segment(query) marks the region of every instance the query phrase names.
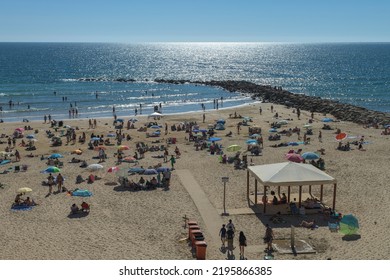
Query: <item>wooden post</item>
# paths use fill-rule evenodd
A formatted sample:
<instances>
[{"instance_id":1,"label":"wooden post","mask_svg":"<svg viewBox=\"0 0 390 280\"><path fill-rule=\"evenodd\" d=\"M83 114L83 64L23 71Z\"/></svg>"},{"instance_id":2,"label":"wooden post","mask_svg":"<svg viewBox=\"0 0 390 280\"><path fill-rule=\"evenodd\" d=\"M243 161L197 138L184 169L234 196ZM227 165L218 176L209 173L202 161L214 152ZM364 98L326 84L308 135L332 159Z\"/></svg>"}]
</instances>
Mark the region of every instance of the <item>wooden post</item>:
<instances>
[{"instance_id":1,"label":"wooden post","mask_svg":"<svg viewBox=\"0 0 390 280\"><path fill-rule=\"evenodd\" d=\"M299 189L299 209L301 207L302 193L302 187L300 184Z\"/></svg>"},{"instance_id":2,"label":"wooden post","mask_svg":"<svg viewBox=\"0 0 390 280\"><path fill-rule=\"evenodd\" d=\"M266 211L266 205L268 200L266 194L267 194L266 192L267 188L265 184L264 187L263 195L265 198L263 202L263 212L265 215Z\"/></svg>"},{"instance_id":3,"label":"wooden post","mask_svg":"<svg viewBox=\"0 0 390 280\"><path fill-rule=\"evenodd\" d=\"M258 198L257 194L258 192L258 188L257 179L255 179L255 205L256 207L258 203L258 199L256 198Z\"/></svg>"},{"instance_id":4,"label":"wooden post","mask_svg":"<svg viewBox=\"0 0 390 280\"><path fill-rule=\"evenodd\" d=\"M336 193L337 183L335 183L334 186L333 201L333 211L335 211L336 199Z\"/></svg>"},{"instance_id":5,"label":"wooden post","mask_svg":"<svg viewBox=\"0 0 390 280\"><path fill-rule=\"evenodd\" d=\"M309 187L309 193L312 198L312 194L311 191L312 189L310 184Z\"/></svg>"},{"instance_id":6,"label":"wooden post","mask_svg":"<svg viewBox=\"0 0 390 280\"><path fill-rule=\"evenodd\" d=\"M289 204L291 200L290 198L291 188L292 187L288 186L288 200Z\"/></svg>"},{"instance_id":7,"label":"wooden post","mask_svg":"<svg viewBox=\"0 0 390 280\"><path fill-rule=\"evenodd\" d=\"M247 197L248 205L250 205L249 198L249 171L247 168Z\"/></svg>"},{"instance_id":8,"label":"wooden post","mask_svg":"<svg viewBox=\"0 0 390 280\"><path fill-rule=\"evenodd\" d=\"M278 196L280 199L280 186L278 186Z\"/></svg>"},{"instance_id":9,"label":"wooden post","mask_svg":"<svg viewBox=\"0 0 390 280\"><path fill-rule=\"evenodd\" d=\"M322 203L323 199L323 185L321 185L320 190L320 200Z\"/></svg>"}]
</instances>

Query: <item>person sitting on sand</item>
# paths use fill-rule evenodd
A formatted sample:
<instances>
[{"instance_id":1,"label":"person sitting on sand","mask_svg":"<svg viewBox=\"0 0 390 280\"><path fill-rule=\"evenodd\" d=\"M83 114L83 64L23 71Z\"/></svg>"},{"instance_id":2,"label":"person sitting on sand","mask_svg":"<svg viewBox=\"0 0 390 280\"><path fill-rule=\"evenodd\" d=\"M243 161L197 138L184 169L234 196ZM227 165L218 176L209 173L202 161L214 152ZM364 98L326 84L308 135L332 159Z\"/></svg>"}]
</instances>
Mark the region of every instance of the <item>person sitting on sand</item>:
<instances>
[{"instance_id":1,"label":"person sitting on sand","mask_svg":"<svg viewBox=\"0 0 390 280\"><path fill-rule=\"evenodd\" d=\"M90 205L84 201L83 201L81 205L81 208L82 212L89 212L90 208Z\"/></svg>"},{"instance_id":2,"label":"person sitting on sand","mask_svg":"<svg viewBox=\"0 0 390 280\"><path fill-rule=\"evenodd\" d=\"M16 205L20 205L24 202L22 198L20 197L24 194L20 193L18 194L17 194L14 201Z\"/></svg>"},{"instance_id":3,"label":"person sitting on sand","mask_svg":"<svg viewBox=\"0 0 390 280\"><path fill-rule=\"evenodd\" d=\"M280 204L286 204L287 202L287 197L285 193L283 193L281 199L280 200Z\"/></svg>"},{"instance_id":4,"label":"person sitting on sand","mask_svg":"<svg viewBox=\"0 0 390 280\"><path fill-rule=\"evenodd\" d=\"M76 204L72 204L71 209L71 213L73 214L77 214L79 212L79 208Z\"/></svg>"},{"instance_id":5,"label":"person sitting on sand","mask_svg":"<svg viewBox=\"0 0 390 280\"><path fill-rule=\"evenodd\" d=\"M28 206L34 206L39 205L32 199L29 198L31 197L27 197L25 201L24 199L24 204Z\"/></svg>"},{"instance_id":6,"label":"person sitting on sand","mask_svg":"<svg viewBox=\"0 0 390 280\"><path fill-rule=\"evenodd\" d=\"M142 185L146 184L145 183L145 179L141 176L140 181L139 179L139 184Z\"/></svg>"},{"instance_id":7,"label":"person sitting on sand","mask_svg":"<svg viewBox=\"0 0 390 280\"><path fill-rule=\"evenodd\" d=\"M77 158L73 157L70 162L73 163L78 163L82 161L79 159L75 159Z\"/></svg>"}]
</instances>

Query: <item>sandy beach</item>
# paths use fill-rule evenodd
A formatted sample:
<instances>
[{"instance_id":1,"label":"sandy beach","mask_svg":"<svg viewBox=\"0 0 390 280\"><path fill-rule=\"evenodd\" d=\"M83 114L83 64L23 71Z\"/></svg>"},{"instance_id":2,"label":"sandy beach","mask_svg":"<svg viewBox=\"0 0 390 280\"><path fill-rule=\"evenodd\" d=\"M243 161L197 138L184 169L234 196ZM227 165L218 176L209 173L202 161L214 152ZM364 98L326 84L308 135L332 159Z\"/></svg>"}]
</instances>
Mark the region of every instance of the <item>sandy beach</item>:
<instances>
[{"instance_id":1,"label":"sandy beach","mask_svg":"<svg viewBox=\"0 0 390 280\"><path fill-rule=\"evenodd\" d=\"M287 239L290 235L290 225L296 226L296 238L305 240L315 249L316 253L298 255L273 253L275 259L312 259L373 260L390 258L390 239L387 233L390 228L388 174L389 135L381 135L382 129L367 128L350 122L334 122L328 123L334 130L322 130L324 115L315 112L309 144L275 148L270 146L283 142L299 141L297 134L282 136L280 141L268 141L270 123L287 118L289 123L280 129L299 127L303 138L304 127L311 117L309 112L302 111L299 121L292 109L280 105L258 103L236 108L206 111L204 124L202 120L203 112L165 116L156 122L163 126L161 137L146 137L146 132L136 131L150 120L145 116L137 116L136 129L123 129L123 133L130 135L132 139L122 141L131 148L124 151L124 156L134 156L137 141L149 145L167 145L167 138L176 138L178 143L168 145L169 155L173 155L175 147L179 148L181 155L176 161L169 190L161 188L145 191L128 191L118 187L118 174L106 172L110 167L117 166L126 169L136 166L148 167L159 164L170 167L170 163L164 163L162 158L155 158L164 151L149 152L137 163L122 163L116 166L117 145L107 146L106 152L109 159L102 163L103 169L95 174L102 178L91 184L86 183L76 184L77 174L85 178L91 173L79 167L80 163L69 163L73 157L86 160L88 164L98 163L98 151L88 149L88 143L92 133L105 136L116 131L112 119L97 119L97 128L89 128L87 119L64 120L64 125L79 127L76 131L77 139L84 130L87 139L85 143L66 144L66 137L61 137L63 145L52 147L45 131L50 130L59 136L63 127L56 132L48 123L39 122L19 123L2 123L0 134L12 135L16 128L29 125L34 129L24 132L25 136L37 130L35 146L37 150L29 151L19 145L24 138L17 139L15 149L20 152L21 159L18 163L12 155L11 162L0 166L0 183L4 186L0 190L0 236L0 259L90 259L94 260L129 259L161 260L174 259L195 259L185 239L188 233L184 226L183 215L197 221L201 229L205 231L208 259L227 259L226 253L220 251L218 233L204 220L193 196L187 191L183 177L178 175L188 171L202 190L216 213L220 214L223 208L223 184L220 177L228 176L226 206L230 216L215 218L215 229L232 219L236 229L235 243L237 247L234 251L235 259L239 259L238 232L243 231L247 237L248 247L244 257L251 259L264 259L264 247L263 240L266 222L273 227L275 239ZM169 127L185 122L197 122L201 129L221 118L226 120L226 130L216 131L215 137L220 137L224 152L231 157L236 153L226 151L226 147L235 144L242 146L242 152L247 148L245 142L248 138L248 126L242 126L239 135L236 127L241 118L228 118L235 114L252 117L251 126L262 127L264 146L261 156L247 157L253 165L286 162L285 154L291 149L312 153L324 148L325 172L338 180L336 210L344 214L352 214L358 218L360 227L357 237L351 240L339 233L330 231L325 220L317 220L319 227L313 230L299 227L300 221L312 218L287 215L283 218L287 223L277 224L271 222L268 215L250 213L236 214L234 210L248 207L246 196L246 170L236 170L232 164L220 164L218 155L212 155L206 150L196 151L194 143L188 141L188 134L184 131L170 131L164 136L165 122ZM53 153L63 154L61 172L65 179L64 185L68 190L87 189L94 194L90 197L73 197L64 192L48 195L48 187L41 185L48 175L39 172L47 168L47 159L41 160L42 155L46 158ZM17 191L20 187L28 187L33 190L22 197L30 196L39 204L28 211L10 211ZM337 151L336 128L346 133L350 137L342 142L357 141L364 135L365 142L363 151L353 144L350 151ZM83 200L92 205L89 215L80 218L68 217L72 203L80 205ZM330 206L332 199L332 191L325 187L324 202ZM4 151L7 146L7 138L3 136L0 151ZM15 166L28 166L26 171L15 171ZM129 175L130 180L139 181L140 175ZM76 148L84 152L80 155L71 154ZM233 137L224 137L230 130ZM317 137L322 131L322 143ZM258 113L261 105L262 114Z\"/></svg>"}]
</instances>

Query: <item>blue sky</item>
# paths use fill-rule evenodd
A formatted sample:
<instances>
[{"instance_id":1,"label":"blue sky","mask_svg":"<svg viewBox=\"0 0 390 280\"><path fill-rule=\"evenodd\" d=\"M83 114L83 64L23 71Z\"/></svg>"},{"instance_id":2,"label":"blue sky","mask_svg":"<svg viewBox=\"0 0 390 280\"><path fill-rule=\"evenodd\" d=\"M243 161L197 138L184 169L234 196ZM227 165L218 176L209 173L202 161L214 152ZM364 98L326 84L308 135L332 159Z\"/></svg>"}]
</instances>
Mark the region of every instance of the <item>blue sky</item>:
<instances>
[{"instance_id":1,"label":"blue sky","mask_svg":"<svg viewBox=\"0 0 390 280\"><path fill-rule=\"evenodd\" d=\"M126 43L141 42L289 42L390 42L390 1L386 0L239 0L132 0L6 0L0 0L0 41L5 42L122 42Z\"/></svg>"}]
</instances>

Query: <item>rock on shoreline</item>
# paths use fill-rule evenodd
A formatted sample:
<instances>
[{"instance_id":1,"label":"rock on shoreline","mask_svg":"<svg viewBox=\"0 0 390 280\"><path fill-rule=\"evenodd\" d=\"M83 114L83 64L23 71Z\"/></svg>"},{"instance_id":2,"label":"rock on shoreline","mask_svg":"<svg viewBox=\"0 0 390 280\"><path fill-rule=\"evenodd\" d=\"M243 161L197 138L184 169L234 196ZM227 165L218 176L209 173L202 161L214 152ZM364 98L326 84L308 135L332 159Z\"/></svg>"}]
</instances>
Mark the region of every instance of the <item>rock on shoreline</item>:
<instances>
[{"instance_id":1,"label":"rock on shoreline","mask_svg":"<svg viewBox=\"0 0 390 280\"><path fill-rule=\"evenodd\" d=\"M337 101L325 99L318 97L309 96L301 94L295 94L291 92L274 87L261 85L246 81L234 81L230 80L224 81L201 81L179 80L174 80L156 79L155 82L161 83L182 84L186 83L207 85L220 87L230 92L238 92L252 94L253 99L257 98L272 103L285 105L289 107L299 108L307 111L333 115L335 117L340 120L353 122L360 124L390 124L390 114L367 109L362 107L341 103Z\"/></svg>"}]
</instances>

